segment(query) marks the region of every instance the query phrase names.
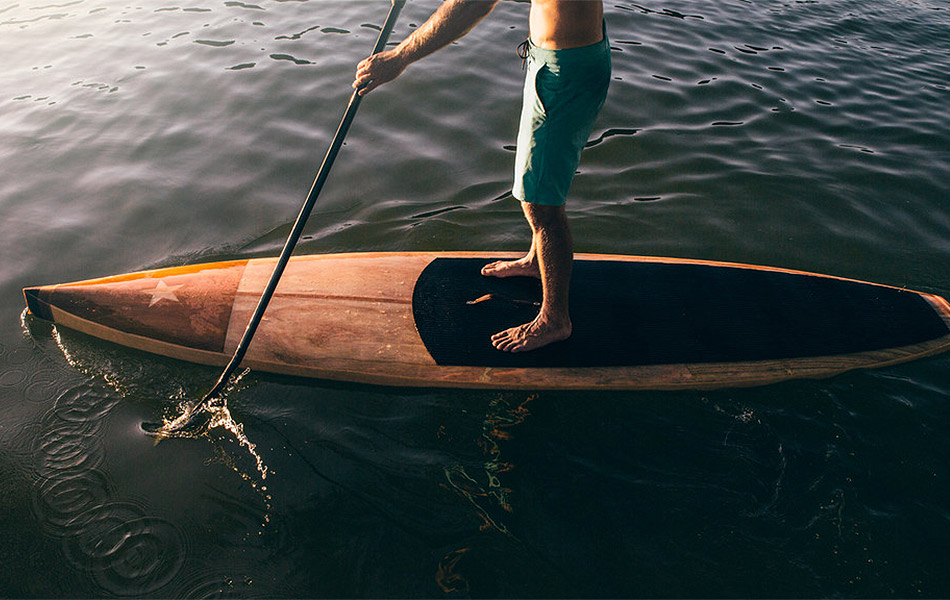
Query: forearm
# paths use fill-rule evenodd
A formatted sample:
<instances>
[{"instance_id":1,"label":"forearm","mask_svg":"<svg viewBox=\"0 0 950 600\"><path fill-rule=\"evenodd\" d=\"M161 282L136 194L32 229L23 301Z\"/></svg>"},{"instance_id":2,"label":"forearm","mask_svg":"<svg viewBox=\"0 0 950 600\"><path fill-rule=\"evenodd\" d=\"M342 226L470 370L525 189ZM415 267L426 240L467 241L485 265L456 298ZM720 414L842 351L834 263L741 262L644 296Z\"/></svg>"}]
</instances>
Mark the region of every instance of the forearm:
<instances>
[{"instance_id":1,"label":"forearm","mask_svg":"<svg viewBox=\"0 0 950 600\"><path fill-rule=\"evenodd\" d=\"M408 65L448 45L464 36L491 12L500 0L445 0L432 16L409 36L394 48L394 52Z\"/></svg>"},{"instance_id":2,"label":"forearm","mask_svg":"<svg viewBox=\"0 0 950 600\"><path fill-rule=\"evenodd\" d=\"M445 0L436 12L421 26L394 48L371 56L359 63L353 85L361 95L369 92L381 85L398 77L408 65L428 55L462 37L491 12L499 0Z\"/></svg>"}]
</instances>

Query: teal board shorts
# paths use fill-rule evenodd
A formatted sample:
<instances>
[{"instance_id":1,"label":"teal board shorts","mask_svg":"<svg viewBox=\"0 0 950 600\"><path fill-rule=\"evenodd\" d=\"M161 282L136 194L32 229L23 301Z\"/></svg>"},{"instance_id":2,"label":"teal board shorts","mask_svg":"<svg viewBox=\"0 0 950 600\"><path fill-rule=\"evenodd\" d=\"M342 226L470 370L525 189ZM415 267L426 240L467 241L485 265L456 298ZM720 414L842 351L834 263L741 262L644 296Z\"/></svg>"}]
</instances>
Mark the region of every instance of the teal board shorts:
<instances>
[{"instance_id":1,"label":"teal board shorts","mask_svg":"<svg viewBox=\"0 0 950 600\"><path fill-rule=\"evenodd\" d=\"M611 65L609 43L605 32L603 41L579 48L556 50L543 49L529 42L522 110L515 161L515 173L512 193L517 200L537 204L559 206L564 204L584 147L605 100L611 76Z\"/></svg>"}]
</instances>

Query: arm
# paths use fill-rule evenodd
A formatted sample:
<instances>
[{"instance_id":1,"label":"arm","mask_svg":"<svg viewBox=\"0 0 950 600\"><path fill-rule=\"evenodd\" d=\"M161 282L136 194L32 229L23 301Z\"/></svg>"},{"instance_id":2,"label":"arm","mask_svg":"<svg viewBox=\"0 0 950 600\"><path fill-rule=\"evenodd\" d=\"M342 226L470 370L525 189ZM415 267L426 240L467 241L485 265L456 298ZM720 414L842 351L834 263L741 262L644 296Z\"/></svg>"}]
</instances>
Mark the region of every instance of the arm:
<instances>
[{"instance_id":1,"label":"arm","mask_svg":"<svg viewBox=\"0 0 950 600\"><path fill-rule=\"evenodd\" d=\"M397 46L393 49L384 51L369 57L358 64L353 87L359 89L360 95L364 95L380 85L396 78L412 63L438 50L462 37L491 12L499 0L445 0L431 17Z\"/></svg>"}]
</instances>

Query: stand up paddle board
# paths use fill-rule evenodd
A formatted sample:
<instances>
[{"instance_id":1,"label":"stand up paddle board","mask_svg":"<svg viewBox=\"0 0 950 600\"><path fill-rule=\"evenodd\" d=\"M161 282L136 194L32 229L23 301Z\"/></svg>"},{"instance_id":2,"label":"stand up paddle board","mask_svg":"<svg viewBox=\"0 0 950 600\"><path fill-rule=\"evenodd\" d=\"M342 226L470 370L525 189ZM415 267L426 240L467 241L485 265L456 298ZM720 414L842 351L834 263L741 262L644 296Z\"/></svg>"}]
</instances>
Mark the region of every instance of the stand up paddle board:
<instances>
[{"instance_id":1,"label":"stand up paddle board","mask_svg":"<svg viewBox=\"0 0 950 600\"><path fill-rule=\"evenodd\" d=\"M528 353L508 354L491 347L491 334L533 319L541 296L539 281L529 277L495 278L480 275L481 267L494 259L515 257L499 253L360 253L292 257L242 365L251 369L287 375L398 386L528 389L699 389L766 384L794 378L822 378L853 369L886 366L950 349L950 303L938 296L847 279L773 268L681 259L601 255L577 255L572 279L571 308L574 333L570 339ZM275 259L251 259L154 270L23 290L30 314L114 343L186 361L221 366L230 360L274 266Z\"/></svg>"}]
</instances>

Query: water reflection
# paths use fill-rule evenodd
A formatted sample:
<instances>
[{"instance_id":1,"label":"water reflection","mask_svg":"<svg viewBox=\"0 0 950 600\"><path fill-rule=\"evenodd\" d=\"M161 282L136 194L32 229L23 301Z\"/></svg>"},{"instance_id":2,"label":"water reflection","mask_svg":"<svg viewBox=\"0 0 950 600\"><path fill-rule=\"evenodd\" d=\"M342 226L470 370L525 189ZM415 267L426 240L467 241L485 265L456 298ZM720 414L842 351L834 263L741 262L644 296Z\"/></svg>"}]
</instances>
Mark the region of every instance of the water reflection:
<instances>
[{"instance_id":1,"label":"water reflection","mask_svg":"<svg viewBox=\"0 0 950 600\"><path fill-rule=\"evenodd\" d=\"M511 513L513 509L511 502L512 490L502 483L502 474L513 469L513 465L502 458L500 442L511 439L511 429L522 423L530 414L526 405L537 397L533 395L514 405L508 397L499 397L490 402L483 422L481 434L478 444L487 458L481 466L481 471L470 474L464 465L458 463L445 466L444 472L448 487L469 502L483 523L481 529L493 529L501 533L511 534L502 519L505 513Z\"/></svg>"},{"instance_id":2,"label":"water reflection","mask_svg":"<svg viewBox=\"0 0 950 600\"><path fill-rule=\"evenodd\" d=\"M513 496L515 491L503 481L504 475L514 469L515 465L503 457L502 446L504 442L512 439L514 427L525 422L530 413L527 406L537 395L532 395L519 400L504 395L489 402L482 424L477 444L485 458L476 468L468 468L460 463L453 463L444 467L445 486L465 500L471 507L481 522L480 531L497 532L519 545L521 543L505 523L506 517L514 512ZM469 592L471 585L469 581L460 571L459 563L473 549L471 545L449 551L439 562L434 578L444 593L456 593ZM444 425L440 430L440 436L448 436Z\"/></svg>"}]
</instances>

